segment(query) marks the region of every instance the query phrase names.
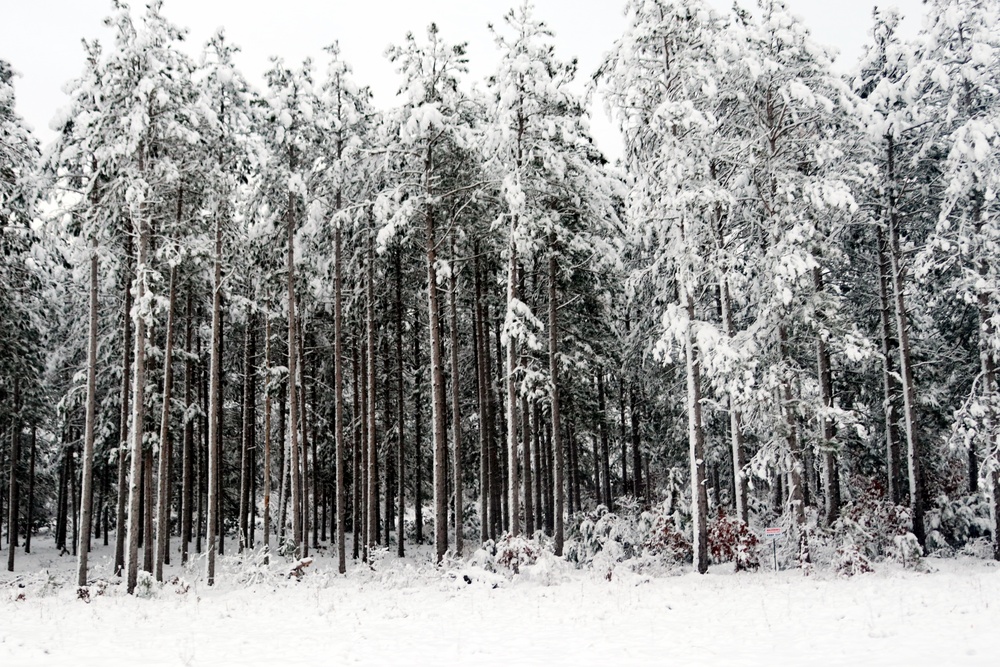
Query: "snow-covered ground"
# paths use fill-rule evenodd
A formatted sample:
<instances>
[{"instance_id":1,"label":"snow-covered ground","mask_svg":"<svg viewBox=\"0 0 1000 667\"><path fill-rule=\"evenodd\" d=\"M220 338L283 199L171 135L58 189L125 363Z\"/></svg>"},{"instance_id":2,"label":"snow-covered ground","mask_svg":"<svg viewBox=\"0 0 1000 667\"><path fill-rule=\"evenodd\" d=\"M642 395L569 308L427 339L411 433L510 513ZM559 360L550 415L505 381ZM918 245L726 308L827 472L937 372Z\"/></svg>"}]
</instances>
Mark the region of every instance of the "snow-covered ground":
<instances>
[{"instance_id":1,"label":"snow-covered ground","mask_svg":"<svg viewBox=\"0 0 1000 667\"><path fill-rule=\"evenodd\" d=\"M257 665L428 664L469 665L996 665L1000 662L1000 569L991 562L965 558L928 560L932 573L919 573L889 564L877 565L877 572L846 579L818 570L806 577L796 570L733 574L728 565L716 566L704 577L684 569L673 575L646 576L618 574L608 581L594 572L547 559L515 576L503 577L455 563L443 569L432 567L428 551L398 562L392 554L379 559L375 569L350 562L347 576L337 576L334 561L323 551L301 580L284 578L289 562L278 557L266 571L224 556L218 586L206 587L200 558L187 567L167 566L169 584L139 587L144 597L128 596L110 572L110 553L101 546L92 555L94 577L111 582L92 586L90 603L78 599L74 581L75 558L57 555L40 537L31 556L18 555L18 573L0 572L0 665Z\"/></svg>"}]
</instances>

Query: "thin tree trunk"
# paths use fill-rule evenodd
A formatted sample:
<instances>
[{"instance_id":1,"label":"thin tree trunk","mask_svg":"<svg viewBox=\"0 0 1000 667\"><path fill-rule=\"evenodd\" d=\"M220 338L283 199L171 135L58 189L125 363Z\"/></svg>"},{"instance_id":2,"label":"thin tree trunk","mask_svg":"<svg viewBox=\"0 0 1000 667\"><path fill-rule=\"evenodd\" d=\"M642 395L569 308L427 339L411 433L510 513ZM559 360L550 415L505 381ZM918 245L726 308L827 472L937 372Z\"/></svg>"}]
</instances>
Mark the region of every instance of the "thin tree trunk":
<instances>
[{"instance_id":1,"label":"thin tree trunk","mask_svg":"<svg viewBox=\"0 0 1000 667\"><path fill-rule=\"evenodd\" d=\"M433 144L429 142L424 155L424 189L427 195L425 207L426 253L431 384L432 398L433 473L435 517L435 549L437 562L441 561L448 549L447 468L446 416L441 336L441 320L437 279L437 244L431 180L434 172Z\"/></svg>"},{"instance_id":2,"label":"thin tree trunk","mask_svg":"<svg viewBox=\"0 0 1000 667\"><path fill-rule=\"evenodd\" d=\"M30 555L31 549L31 541L34 525L34 500L37 446L37 428L33 423L31 431L31 445L29 471L28 505L27 510L25 537L25 553ZM2 510L0 510L0 515L2 515Z\"/></svg>"},{"instance_id":3,"label":"thin tree trunk","mask_svg":"<svg viewBox=\"0 0 1000 667\"><path fill-rule=\"evenodd\" d=\"M603 369L598 369L597 377L599 414L599 425L601 449L600 456L601 487L602 501L609 510L613 508L610 474L610 449L607 418L607 407Z\"/></svg>"},{"instance_id":4,"label":"thin tree trunk","mask_svg":"<svg viewBox=\"0 0 1000 667\"><path fill-rule=\"evenodd\" d=\"M839 516L841 503L839 478L836 454L834 450L834 425L827 412L833 410L833 385L830 353L822 331L817 337L817 349L818 371L822 408L819 414L820 451L822 455L825 510L827 526L831 526ZM815 267L813 271L814 286L818 295L825 291L821 268Z\"/></svg>"},{"instance_id":5,"label":"thin tree trunk","mask_svg":"<svg viewBox=\"0 0 1000 667\"><path fill-rule=\"evenodd\" d=\"M334 335L335 411L335 456L336 478L336 531L338 572L342 574L346 572L345 519L346 515L346 500L344 466L345 462L343 411L344 396L343 391L343 308L342 233L339 220L335 229L335 299L334 303L335 327ZM339 211L341 201L341 195L338 189L337 196L337 207Z\"/></svg>"},{"instance_id":6,"label":"thin tree trunk","mask_svg":"<svg viewBox=\"0 0 1000 667\"><path fill-rule=\"evenodd\" d=\"M517 366L517 341L508 331L505 343L506 353L505 378L506 398L507 446L507 476L509 531L514 537L520 534L520 489L518 477L518 430L516 370ZM517 224L517 217L513 216L511 225L509 247L507 287L507 322L518 316L513 311L518 298L517 289L517 276L518 270L516 244Z\"/></svg>"},{"instance_id":7,"label":"thin tree trunk","mask_svg":"<svg viewBox=\"0 0 1000 667\"><path fill-rule=\"evenodd\" d=\"M192 413L193 403L194 363L192 358L193 348L192 328L193 310L191 287L187 288L187 297L185 331L185 376L184 399L185 403L184 428L182 447L181 534L181 563L186 564L188 560L190 544L192 537L194 474L193 460L194 450L194 417Z\"/></svg>"},{"instance_id":8,"label":"thin tree trunk","mask_svg":"<svg viewBox=\"0 0 1000 667\"><path fill-rule=\"evenodd\" d=\"M129 504L128 549L126 561L127 579L127 592L132 595L137 584L138 572L139 506L140 485L143 462L143 437L145 373L146 321L142 313L135 313L135 336L132 393L131 451L132 459L129 484ZM150 231L146 213L143 209L136 224L139 241L139 246L135 282L136 298L140 305L145 304L146 290L146 275L149 270L148 263L149 235Z\"/></svg>"},{"instance_id":9,"label":"thin tree trunk","mask_svg":"<svg viewBox=\"0 0 1000 667\"><path fill-rule=\"evenodd\" d=\"M294 196L289 192L286 213L287 239L287 260L286 265L287 277L288 335L288 400L289 412L288 425L290 484L290 492L289 497L291 513L293 551L297 557L301 557L303 541L301 511L302 482L298 430L299 424L298 373L297 362L296 305L294 286L295 273L294 264L294 227L295 205Z\"/></svg>"},{"instance_id":10,"label":"thin tree trunk","mask_svg":"<svg viewBox=\"0 0 1000 667\"><path fill-rule=\"evenodd\" d=\"M167 553L167 543L170 527L170 508L169 504L171 444L170 435L170 406L172 398L173 374L173 339L176 290L176 266L171 266L168 311L164 360L164 369L163 402L160 435L160 446L156 532L156 544L155 579L159 582L163 581L163 566ZM178 218L180 211L180 201L178 207Z\"/></svg>"},{"instance_id":11,"label":"thin tree trunk","mask_svg":"<svg viewBox=\"0 0 1000 667\"><path fill-rule=\"evenodd\" d=\"M84 448L82 464L81 497L81 521L80 542L78 546L77 583L79 587L87 587L88 559L90 547L92 496L96 410L96 381L98 318L98 264L97 243L96 238L92 240L90 264L89 323L88 340L87 400L86 407Z\"/></svg>"},{"instance_id":12,"label":"thin tree trunk","mask_svg":"<svg viewBox=\"0 0 1000 667\"><path fill-rule=\"evenodd\" d=\"M374 545L378 535L378 502L376 461L377 457L376 422L376 378L374 292L374 245L373 212L369 209L369 227L366 242L367 249L366 312L367 378L367 395L366 414L368 427L366 444L368 465L367 470L366 502L367 512L367 525L365 549L367 556Z\"/></svg>"},{"instance_id":13,"label":"thin tree trunk","mask_svg":"<svg viewBox=\"0 0 1000 667\"><path fill-rule=\"evenodd\" d=\"M397 479L397 555L402 558L405 554L404 540L405 528L405 450L404 446L405 418L403 357L403 314L401 290L402 290L401 250L397 249L394 259L395 287L395 341L397 392L397 467L396 471Z\"/></svg>"},{"instance_id":14,"label":"thin tree trunk","mask_svg":"<svg viewBox=\"0 0 1000 667\"><path fill-rule=\"evenodd\" d=\"M415 455L414 478L415 512L415 535L417 544L423 544L423 498L422 475L423 467L422 450L423 422L422 418L423 412L422 392L423 382L422 373L423 369L419 341L419 327L420 323L419 314L415 312L412 343L414 360L415 427L414 434L414 451Z\"/></svg>"},{"instance_id":15,"label":"thin tree trunk","mask_svg":"<svg viewBox=\"0 0 1000 667\"><path fill-rule=\"evenodd\" d=\"M798 526L803 527L806 521L804 502L802 476L803 471L801 443L798 437L797 426L792 404L793 400L791 382L786 376L781 383L782 410L786 423L786 438L791 464L788 472L789 480L789 498L794 518ZM786 364L790 363L787 347L787 334L784 325L779 325L779 342L781 361Z\"/></svg>"},{"instance_id":16,"label":"thin tree trunk","mask_svg":"<svg viewBox=\"0 0 1000 667\"><path fill-rule=\"evenodd\" d=\"M18 545L19 525L19 495L17 469L20 457L20 435L21 427L19 414L21 405L20 390L20 378L15 377L13 381L13 404L14 408L11 420L11 434L10 463L8 489L9 498L8 503L8 555L7 570L13 573L15 565L15 552Z\"/></svg>"},{"instance_id":17,"label":"thin tree trunk","mask_svg":"<svg viewBox=\"0 0 1000 667\"><path fill-rule=\"evenodd\" d=\"M264 564L269 565L271 525L271 513L270 508L272 465L271 440L272 412L271 389L271 323L270 314L266 314L265 323L265 382L264 386L265 398L264 433L264 465L263 478L264 482L263 497L263 529L264 551Z\"/></svg>"},{"instance_id":18,"label":"thin tree trunk","mask_svg":"<svg viewBox=\"0 0 1000 667\"><path fill-rule=\"evenodd\" d=\"M121 576L125 568L126 508L127 459L129 448L129 421L131 382L132 320L131 313L132 305L131 282L129 276L132 270L133 253L132 234L125 230L126 258L123 317L122 356L122 382L121 386L117 480L116 525L115 563L114 568L116 575Z\"/></svg>"},{"instance_id":19,"label":"thin tree trunk","mask_svg":"<svg viewBox=\"0 0 1000 667\"><path fill-rule=\"evenodd\" d=\"M352 393L353 403L353 437L352 460L353 467L352 482L352 556L353 560L358 560L362 533L362 523L363 519L361 486L362 482L362 429L363 415L361 409L361 385L360 378L361 372L359 360L358 344L356 340L352 344L353 389Z\"/></svg>"},{"instance_id":20,"label":"thin tree trunk","mask_svg":"<svg viewBox=\"0 0 1000 667\"><path fill-rule=\"evenodd\" d=\"M899 396L899 392L892 361L894 343L890 319L890 301L888 284L891 271L886 237L883 227L879 225L876 229L879 260L879 302L880 328L883 363L883 401L886 443L887 479L887 494L892 503L897 505L901 503L903 496L901 480L901 454L897 412Z\"/></svg>"},{"instance_id":21,"label":"thin tree trunk","mask_svg":"<svg viewBox=\"0 0 1000 667\"><path fill-rule=\"evenodd\" d=\"M484 335L483 330L481 296L481 282L479 252L479 243L475 242L474 250L475 291L474 296L474 348L476 364L478 420L478 429L480 457L479 478L480 485L479 492L480 542L485 543L489 538L489 518L490 468L488 442L487 438L489 421L486 396L487 386L487 378L485 370L485 356L483 340Z\"/></svg>"},{"instance_id":22,"label":"thin tree trunk","mask_svg":"<svg viewBox=\"0 0 1000 667\"><path fill-rule=\"evenodd\" d=\"M701 386L700 363L692 329L695 313L693 297L689 292L686 296L689 325L685 339L687 380L690 472L691 476L693 534L694 564L699 573L704 574L708 569L707 514L707 499L705 467L704 436L701 401Z\"/></svg>"},{"instance_id":23,"label":"thin tree trunk","mask_svg":"<svg viewBox=\"0 0 1000 667\"><path fill-rule=\"evenodd\" d=\"M889 183L887 212L888 216L890 271L895 312L904 406L904 422L907 444L907 454L912 530L921 546L925 548L924 506L921 465L916 427L916 396L909 338L909 317L905 302L906 273L902 265L896 203L895 151L893 138L890 134L887 139L887 178Z\"/></svg>"},{"instance_id":24,"label":"thin tree trunk","mask_svg":"<svg viewBox=\"0 0 1000 667\"><path fill-rule=\"evenodd\" d=\"M240 460L240 480L238 522L238 552L242 553L246 548L252 548L252 544L248 543L249 526L248 521L248 511L250 496L250 456L252 425L252 410L250 404L250 397L253 368L251 346L251 333L253 325L253 316L248 314L244 337L242 411L242 430Z\"/></svg>"},{"instance_id":25,"label":"thin tree trunk","mask_svg":"<svg viewBox=\"0 0 1000 667\"><path fill-rule=\"evenodd\" d=\"M549 235L548 279L549 361L550 377L552 385L551 398L552 447L554 456L553 471L553 484L555 493L554 504L554 550L556 556L562 556L564 543L564 481L563 477L564 463L561 435L560 410L559 356L557 285L557 264L554 234Z\"/></svg>"},{"instance_id":26,"label":"thin tree trunk","mask_svg":"<svg viewBox=\"0 0 1000 667\"><path fill-rule=\"evenodd\" d=\"M461 557L463 552L463 504L462 433L460 395L460 370L458 364L458 325L456 268L453 264L456 260L456 250L454 236L451 236L451 252L452 264L449 279L449 292L451 323L450 332L450 351L452 396L453 472L454 485L455 555Z\"/></svg>"},{"instance_id":27,"label":"thin tree trunk","mask_svg":"<svg viewBox=\"0 0 1000 667\"><path fill-rule=\"evenodd\" d=\"M219 433L221 425L221 332L222 328L221 319L222 278L221 267L222 241L222 226L221 212L216 212L214 271L212 293L212 330L209 371L210 381L207 396L209 402L207 438L208 442L207 519L206 523L207 557L207 584L214 585L217 542L216 535L219 525L219 481L220 475L219 462Z\"/></svg>"}]
</instances>

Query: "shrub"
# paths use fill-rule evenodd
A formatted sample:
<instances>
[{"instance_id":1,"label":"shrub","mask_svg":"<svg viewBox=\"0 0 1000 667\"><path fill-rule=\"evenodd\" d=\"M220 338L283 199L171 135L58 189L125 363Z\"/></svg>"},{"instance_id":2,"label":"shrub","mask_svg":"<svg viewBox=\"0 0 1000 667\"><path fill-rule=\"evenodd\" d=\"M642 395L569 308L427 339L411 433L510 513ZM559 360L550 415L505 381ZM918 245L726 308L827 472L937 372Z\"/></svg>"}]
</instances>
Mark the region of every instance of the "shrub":
<instances>
[{"instance_id":1,"label":"shrub","mask_svg":"<svg viewBox=\"0 0 1000 667\"><path fill-rule=\"evenodd\" d=\"M735 571L757 570L760 565L758 550L760 540L743 521L737 518L727 516L720 506L716 518L711 521L708 528L708 540L709 550L714 563L731 562L735 563Z\"/></svg>"}]
</instances>

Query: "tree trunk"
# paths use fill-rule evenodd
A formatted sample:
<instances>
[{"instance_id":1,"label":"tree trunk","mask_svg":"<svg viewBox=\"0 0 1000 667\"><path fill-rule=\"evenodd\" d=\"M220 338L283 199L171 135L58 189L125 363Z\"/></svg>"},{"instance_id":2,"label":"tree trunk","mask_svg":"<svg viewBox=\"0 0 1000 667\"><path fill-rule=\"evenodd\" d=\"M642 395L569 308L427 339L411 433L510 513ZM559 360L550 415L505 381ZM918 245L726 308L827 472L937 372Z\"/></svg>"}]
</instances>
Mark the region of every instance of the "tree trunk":
<instances>
[{"instance_id":1,"label":"tree trunk","mask_svg":"<svg viewBox=\"0 0 1000 667\"><path fill-rule=\"evenodd\" d=\"M81 496L81 519L80 542L78 546L77 585L83 587L87 586L88 560L90 546L91 526L92 492L96 411L96 384L98 317L98 264L97 243L95 238L92 242L90 264L89 322L88 339L87 394L84 448L82 464Z\"/></svg>"},{"instance_id":2,"label":"tree trunk","mask_svg":"<svg viewBox=\"0 0 1000 667\"><path fill-rule=\"evenodd\" d=\"M334 386L335 416L335 456L336 478L336 531L338 572L342 574L346 572L345 522L346 512L345 478L344 473L345 456L343 418L343 340L342 235L340 222L337 221L335 231L335 288L334 311L335 320L334 341L334 362L335 382ZM341 194L338 189L337 198L337 207L339 211Z\"/></svg>"},{"instance_id":3,"label":"tree trunk","mask_svg":"<svg viewBox=\"0 0 1000 667\"><path fill-rule=\"evenodd\" d=\"M143 433L145 386L146 321L142 313L135 313L135 341L133 359L131 443L131 453L132 459L129 484L129 502L128 549L126 561L127 577L127 593L132 594L136 588L138 573L139 506L140 484L144 459L143 452ZM138 303L143 306L146 295L146 282L150 230L146 212L142 210L135 224L139 242L139 246L134 289Z\"/></svg>"},{"instance_id":4,"label":"tree trunk","mask_svg":"<svg viewBox=\"0 0 1000 667\"><path fill-rule=\"evenodd\" d=\"M398 248L394 257L395 289L394 297L395 323L395 339L397 394L397 413L396 417L397 425L397 464L396 468L397 484L397 554L401 559L405 554L404 540L405 528L405 450L404 446L405 420L403 355L403 325L401 252Z\"/></svg>"},{"instance_id":5,"label":"tree trunk","mask_svg":"<svg viewBox=\"0 0 1000 667\"><path fill-rule=\"evenodd\" d=\"M366 242L367 254L366 271L367 275L366 286L366 297L367 393L366 413L367 425L366 457L368 462L366 491L367 523L365 549L366 557L374 545L378 535L378 502L376 461L377 461L376 413L376 376L374 294L374 242L373 213L369 208L369 227Z\"/></svg>"},{"instance_id":6,"label":"tree trunk","mask_svg":"<svg viewBox=\"0 0 1000 667\"><path fill-rule=\"evenodd\" d=\"M489 421L486 396L487 382L485 367L484 337L481 299L480 248L478 241L474 244L474 278L475 284L473 317L474 321L474 349L476 365L478 422L480 464L479 469L479 483L480 542L485 543L489 538L489 520L490 468L488 442L487 438Z\"/></svg>"},{"instance_id":7,"label":"tree trunk","mask_svg":"<svg viewBox=\"0 0 1000 667\"><path fill-rule=\"evenodd\" d=\"M170 405L172 398L173 374L172 368L174 319L176 291L176 266L171 266L168 311L164 360L163 402L160 435L160 454L158 468L158 500L157 505L155 579L159 582L163 581L163 566L167 553L167 543L170 527L170 509L169 504L171 444L170 435ZM180 203L178 203L178 215L180 212Z\"/></svg>"},{"instance_id":8,"label":"tree trunk","mask_svg":"<svg viewBox=\"0 0 1000 667\"><path fill-rule=\"evenodd\" d=\"M251 439L253 431L252 418L253 413L250 403L250 399L253 368L251 345L251 339L253 323L253 316L248 314L244 336L242 412L242 430L240 460L240 480L238 522L238 552L242 553L246 548L253 548L252 543L248 543L249 525L248 520L250 496L250 477L252 473L250 462Z\"/></svg>"},{"instance_id":9,"label":"tree trunk","mask_svg":"<svg viewBox=\"0 0 1000 667\"><path fill-rule=\"evenodd\" d=\"M13 381L13 404L14 408L11 420L11 433L10 466L8 489L9 498L8 503L8 557L7 570L13 573L15 565L15 552L18 545L19 525L19 496L17 468L20 460L20 434L21 428L19 411L21 407L20 386L20 379L15 377Z\"/></svg>"},{"instance_id":10,"label":"tree trunk","mask_svg":"<svg viewBox=\"0 0 1000 667\"><path fill-rule=\"evenodd\" d=\"M562 556L564 544L564 482L563 478L564 464L561 436L560 409L559 356L559 345L557 313L558 309L557 296L557 265L554 235L549 234L548 281L549 367L552 386L551 399L552 446L554 455L553 472L553 484L555 493L554 506L554 550L556 556Z\"/></svg>"},{"instance_id":11,"label":"tree trunk","mask_svg":"<svg viewBox=\"0 0 1000 667\"><path fill-rule=\"evenodd\" d=\"M207 542L207 585L214 585L217 542L216 533L219 526L219 479L220 475L219 462L219 432L221 425L221 393L220 389L221 377L221 318L222 278L221 265L222 243L222 223L221 212L216 211L214 270L212 293L213 297L212 316L212 332L209 369L210 381L207 396L209 402L207 438L208 442L207 461L208 465L206 538Z\"/></svg>"},{"instance_id":12,"label":"tree trunk","mask_svg":"<svg viewBox=\"0 0 1000 667\"><path fill-rule=\"evenodd\" d=\"M507 330L505 339L506 356L505 374L507 442L507 478L509 530L514 537L520 534L520 505L518 471L518 430L516 370L517 366L517 340ZM516 241L517 229L517 217L513 215L510 232L507 285L507 322L511 323L518 316L514 312L514 304L518 301L517 286L517 275L518 271Z\"/></svg>"},{"instance_id":13,"label":"tree trunk","mask_svg":"<svg viewBox=\"0 0 1000 667\"><path fill-rule=\"evenodd\" d=\"M613 508L610 474L610 449L607 418L607 407L603 369L598 369L597 377L599 414L599 425L601 449L600 456L601 488L602 502L609 510Z\"/></svg>"},{"instance_id":14,"label":"tree trunk","mask_svg":"<svg viewBox=\"0 0 1000 667\"><path fill-rule=\"evenodd\" d=\"M289 192L286 214L287 236L287 260L286 265L287 277L288 337L288 394L289 416L288 423L290 483L290 492L289 496L291 513L293 551L296 557L301 557L303 542L301 508L302 485L298 430L299 424L299 411L297 359L296 310L294 284L294 228L295 202L293 194Z\"/></svg>"},{"instance_id":15,"label":"tree trunk","mask_svg":"<svg viewBox=\"0 0 1000 667\"><path fill-rule=\"evenodd\" d=\"M463 509L462 434L460 396L460 370L458 364L458 316L457 305L456 253L454 236L451 236L451 252L452 264L449 277L449 292L451 321L450 334L450 352L452 391L453 473L454 485L455 555L461 557L463 552Z\"/></svg>"},{"instance_id":16,"label":"tree trunk","mask_svg":"<svg viewBox=\"0 0 1000 667\"><path fill-rule=\"evenodd\" d=\"M823 467L823 480L826 518L826 526L832 526L839 516L841 500L840 495L840 487L836 453L834 449L834 425L827 412L833 410L833 385L830 354L823 331L819 331L817 337L818 376L820 388L821 409L819 413L819 433ZM820 268L816 266L813 270L814 286L817 294L822 294L824 290L823 276ZM821 326L824 319L819 316Z\"/></svg>"},{"instance_id":17,"label":"tree trunk","mask_svg":"<svg viewBox=\"0 0 1000 667\"><path fill-rule=\"evenodd\" d=\"M184 399L185 405L182 450L181 531L181 563L186 564L188 560L190 543L192 539L194 476L193 458L194 452L194 417L192 413L193 403L194 363L192 357L193 352L192 325L193 313L191 287L188 287L187 294L185 333L185 376Z\"/></svg>"},{"instance_id":18,"label":"tree trunk","mask_svg":"<svg viewBox=\"0 0 1000 667\"><path fill-rule=\"evenodd\" d=\"M902 265L896 204L895 181L895 152L893 139L890 134L887 139L887 178L889 183L887 212L889 233L889 253L893 299L895 308L904 408L904 421L907 444L907 454L912 530L921 546L925 548L924 505L921 465L916 427L916 393L911 358L909 335L909 317L905 302L906 273Z\"/></svg>"},{"instance_id":19,"label":"tree trunk","mask_svg":"<svg viewBox=\"0 0 1000 667\"><path fill-rule=\"evenodd\" d=\"M31 445L29 471L28 505L27 510L25 538L25 554L31 554L31 541L34 525L34 499L36 468L37 440L37 427L32 424L31 435ZM0 510L0 515L2 515L2 510Z\"/></svg>"},{"instance_id":20,"label":"tree trunk","mask_svg":"<svg viewBox=\"0 0 1000 667\"><path fill-rule=\"evenodd\" d=\"M272 404L271 397L271 324L270 314L266 314L265 323L265 382L264 386L265 400L264 429L263 516L264 564L269 564L271 526L271 513L270 506L272 466L271 439Z\"/></svg>"},{"instance_id":21,"label":"tree trunk","mask_svg":"<svg viewBox=\"0 0 1000 667\"><path fill-rule=\"evenodd\" d=\"M119 441L118 454L116 518L115 574L121 576L125 568L126 508L127 459L129 448L129 423L131 380L132 328L132 303L131 282L129 276L132 270L133 253L132 234L124 230L126 258L123 318L122 355L122 379L120 399Z\"/></svg>"},{"instance_id":22,"label":"tree trunk","mask_svg":"<svg viewBox=\"0 0 1000 667\"><path fill-rule=\"evenodd\" d=\"M890 320L890 302L888 284L891 270L886 237L883 227L879 225L876 229L879 260L879 295L880 333L883 361L883 401L886 443L887 479L887 495L893 504L899 505L902 501L900 440L898 428L898 408L899 392L892 361L894 343Z\"/></svg>"},{"instance_id":23,"label":"tree trunk","mask_svg":"<svg viewBox=\"0 0 1000 667\"><path fill-rule=\"evenodd\" d=\"M433 144L429 142L426 148L424 159L424 189L428 199L425 205L426 255L427 278L430 361L432 402L433 474L435 517L435 549L437 562L441 562L448 548L447 475L447 449L445 419L445 397L441 337L441 320L437 280L437 244L431 180L434 171Z\"/></svg>"},{"instance_id":24,"label":"tree trunk","mask_svg":"<svg viewBox=\"0 0 1000 667\"><path fill-rule=\"evenodd\" d=\"M363 518L361 495L362 471L362 428L363 414L361 410L361 386L360 377L361 373L357 340L352 345L353 392L353 410L352 489L352 556L353 560L358 560L362 532L361 525Z\"/></svg>"},{"instance_id":25,"label":"tree trunk","mask_svg":"<svg viewBox=\"0 0 1000 667\"><path fill-rule=\"evenodd\" d=\"M694 499L692 505L694 564L699 573L704 574L708 569L707 514L707 497L705 468L704 431L702 415L700 363L694 337L693 326L695 315L693 298L689 292L686 297L689 322L687 334L685 338L687 387L688 402L689 452L692 498Z\"/></svg>"}]
</instances>

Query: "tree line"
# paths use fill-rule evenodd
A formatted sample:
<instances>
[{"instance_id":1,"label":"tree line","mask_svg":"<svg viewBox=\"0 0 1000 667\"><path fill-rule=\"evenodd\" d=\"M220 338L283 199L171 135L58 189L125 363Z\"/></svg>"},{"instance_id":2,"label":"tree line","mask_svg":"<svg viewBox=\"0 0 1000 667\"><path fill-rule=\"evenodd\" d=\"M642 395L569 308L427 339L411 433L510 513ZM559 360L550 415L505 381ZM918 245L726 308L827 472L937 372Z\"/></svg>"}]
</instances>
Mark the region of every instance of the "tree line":
<instances>
[{"instance_id":1,"label":"tree line","mask_svg":"<svg viewBox=\"0 0 1000 667\"><path fill-rule=\"evenodd\" d=\"M0 415L8 569L42 526L78 561L78 585L86 586L91 540L115 541L115 568L133 591L141 568L162 580L164 563L205 552L208 583L225 549L304 556L320 548L335 549L340 572L377 548L431 542L438 560L500 536L545 533L559 556L583 512L631 497L653 505L667 493L692 541L697 571L707 571L709 513L726 512L748 526L786 520L807 560L811 533L837 527L843 511L867 492L905 513L912 538L927 552L997 535L997 323L997 185L1000 178L1000 9L976 0L934 0L916 40L900 40L896 13L875 11L865 53L848 76L833 72L830 54L778 0L720 14L700 0L626 0L627 27L580 94L575 63L556 58L549 31L526 1L492 29L498 51L495 72L479 87L468 81L465 44L448 44L434 25L386 51L400 77L396 106L380 111L334 42L319 65L273 59L263 91L254 90L233 63L237 49L220 30L195 61L180 48L186 33L169 22L157 0L138 13L116 0L108 20L114 43L85 42L82 74L67 87L69 103L53 122L59 136L42 150L13 110L13 72L0 62L0 214L4 260L0 272ZM586 120L591 96L602 100L623 135L624 156L612 165L595 146Z\"/></svg>"}]
</instances>

